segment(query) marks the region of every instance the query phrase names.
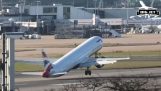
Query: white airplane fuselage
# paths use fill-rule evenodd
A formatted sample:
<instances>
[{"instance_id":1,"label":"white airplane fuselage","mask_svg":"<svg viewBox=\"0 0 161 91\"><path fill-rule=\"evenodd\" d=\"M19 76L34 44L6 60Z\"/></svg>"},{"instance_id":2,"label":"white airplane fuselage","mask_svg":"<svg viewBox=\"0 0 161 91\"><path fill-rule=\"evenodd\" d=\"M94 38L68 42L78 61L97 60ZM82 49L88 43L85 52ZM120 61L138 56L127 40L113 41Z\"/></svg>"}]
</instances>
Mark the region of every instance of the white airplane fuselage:
<instances>
[{"instance_id":1,"label":"white airplane fuselage","mask_svg":"<svg viewBox=\"0 0 161 91\"><path fill-rule=\"evenodd\" d=\"M83 63L89 60L86 59L96 52L101 49L103 45L103 41L101 37L95 36L93 37L92 37L87 40L72 50L68 53L66 54L62 57L53 63L48 65L42 76L45 77L53 77L60 76L66 74L63 72L67 72L71 70L72 69L77 68L77 66L81 63Z\"/></svg>"}]
</instances>

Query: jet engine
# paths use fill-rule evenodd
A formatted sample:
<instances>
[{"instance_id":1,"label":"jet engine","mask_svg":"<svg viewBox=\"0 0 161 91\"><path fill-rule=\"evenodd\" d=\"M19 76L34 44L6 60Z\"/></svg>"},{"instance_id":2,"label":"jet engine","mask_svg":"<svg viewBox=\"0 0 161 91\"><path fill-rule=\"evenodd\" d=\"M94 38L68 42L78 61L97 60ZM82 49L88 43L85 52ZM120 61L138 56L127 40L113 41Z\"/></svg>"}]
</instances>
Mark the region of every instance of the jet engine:
<instances>
[{"instance_id":1,"label":"jet engine","mask_svg":"<svg viewBox=\"0 0 161 91\"><path fill-rule=\"evenodd\" d=\"M98 67L96 68L101 68L105 65L101 65L99 64L94 66Z\"/></svg>"}]
</instances>

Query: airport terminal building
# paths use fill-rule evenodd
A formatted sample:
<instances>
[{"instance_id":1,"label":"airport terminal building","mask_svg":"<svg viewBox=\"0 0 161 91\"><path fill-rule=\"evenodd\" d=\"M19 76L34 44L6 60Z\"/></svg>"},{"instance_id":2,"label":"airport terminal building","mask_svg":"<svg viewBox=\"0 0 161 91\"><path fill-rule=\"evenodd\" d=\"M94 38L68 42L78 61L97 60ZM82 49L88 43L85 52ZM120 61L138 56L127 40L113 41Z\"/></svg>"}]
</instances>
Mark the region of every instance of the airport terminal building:
<instances>
[{"instance_id":1,"label":"airport terminal building","mask_svg":"<svg viewBox=\"0 0 161 91\"><path fill-rule=\"evenodd\" d=\"M93 14L96 14L96 17L100 17L94 20L97 21L98 24L110 25L110 28L118 30L123 30L123 29L127 24L132 25L138 25L143 23L147 24L148 23L152 24L152 23L148 21L138 20L132 19L131 16L136 16L136 12L139 10L136 8L90 8L78 7L74 7L70 5L52 4L54 5L26 5L24 6L20 4L21 5L5 8L7 8L0 18L0 21L5 21L10 19L11 17L14 21L15 22L34 22L38 23L35 26L30 28L40 27L40 29L47 30L47 32L50 31L58 30L62 30L62 28L74 27L76 23L76 26L92 26L93 24ZM29 25L26 29L29 29L30 27L30 23L26 23ZM160 22L157 22L157 24L160 24Z\"/></svg>"}]
</instances>

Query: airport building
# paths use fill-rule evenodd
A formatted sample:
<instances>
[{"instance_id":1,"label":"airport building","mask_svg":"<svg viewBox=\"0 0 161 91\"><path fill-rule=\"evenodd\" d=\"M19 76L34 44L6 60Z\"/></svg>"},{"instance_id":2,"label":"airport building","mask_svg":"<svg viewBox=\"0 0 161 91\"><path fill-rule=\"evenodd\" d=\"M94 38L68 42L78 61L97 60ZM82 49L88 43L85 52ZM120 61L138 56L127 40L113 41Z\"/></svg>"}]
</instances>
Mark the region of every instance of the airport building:
<instances>
[{"instance_id":1,"label":"airport building","mask_svg":"<svg viewBox=\"0 0 161 91\"><path fill-rule=\"evenodd\" d=\"M70 5L52 4L54 5L39 5L38 3L35 5L25 5L21 4L14 6L10 7L6 7L5 9L1 14L0 21L8 21L11 17L14 22L15 22L16 26L24 26L18 31L26 31L30 30L39 32L42 31L44 31L42 33L54 32L56 30L64 30L64 29L68 30L72 28L79 27L90 27L94 25L95 25L98 27L103 26L101 25L105 26L108 25L108 28L118 30L116 31L122 32L124 28L128 25L132 25L149 24L156 24L149 21L148 21L132 19L131 16L136 16L136 12L139 10L136 8L90 8L78 7L74 7ZM93 19L93 14L96 14L96 19ZM30 25L34 24L34 27ZM158 21L157 24L160 24ZM12 25L13 28L13 24L9 24ZM10 20L9 23L11 23ZM93 23L94 21L95 23L95 24ZM0 25L3 26L3 24ZM21 23L22 21L22 25Z\"/></svg>"},{"instance_id":2,"label":"airport building","mask_svg":"<svg viewBox=\"0 0 161 91\"><path fill-rule=\"evenodd\" d=\"M72 6L66 5L55 4L54 6L45 5L43 6L25 6L24 10L23 11L26 15L37 16L37 15L40 16L52 16L53 19L59 20L62 19L60 20L65 19L88 19L92 18L92 14L81 9L84 9L82 8L77 8Z\"/></svg>"}]
</instances>

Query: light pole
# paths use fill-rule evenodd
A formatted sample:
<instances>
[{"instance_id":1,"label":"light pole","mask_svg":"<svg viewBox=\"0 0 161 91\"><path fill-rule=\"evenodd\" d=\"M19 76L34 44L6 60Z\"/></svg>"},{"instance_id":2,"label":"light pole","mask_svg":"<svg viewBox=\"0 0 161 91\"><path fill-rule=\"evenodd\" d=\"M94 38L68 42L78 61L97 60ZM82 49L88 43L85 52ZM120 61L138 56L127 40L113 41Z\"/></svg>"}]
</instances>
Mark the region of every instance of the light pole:
<instances>
[{"instance_id":1,"label":"light pole","mask_svg":"<svg viewBox=\"0 0 161 91\"><path fill-rule=\"evenodd\" d=\"M89 4L88 0L87 0L86 4L86 8L88 8L88 4Z\"/></svg>"},{"instance_id":2,"label":"light pole","mask_svg":"<svg viewBox=\"0 0 161 91\"><path fill-rule=\"evenodd\" d=\"M12 32L15 32L15 20L12 18L10 18L8 19L10 23L12 28Z\"/></svg>"},{"instance_id":3,"label":"light pole","mask_svg":"<svg viewBox=\"0 0 161 91\"><path fill-rule=\"evenodd\" d=\"M128 11L128 0L126 2L126 30L128 27L128 20L129 16Z\"/></svg>"},{"instance_id":4,"label":"light pole","mask_svg":"<svg viewBox=\"0 0 161 91\"><path fill-rule=\"evenodd\" d=\"M45 33L44 32L44 21L41 21L41 34Z\"/></svg>"},{"instance_id":5,"label":"light pole","mask_svg":"<svg viewBox=\"0 0 161 91\"><path fill-rule=\"evenodd\" d=\"M3 10L3 2L4 1L0 0L0 6L2 12Z\"/></svg>"},{"instance_id":6,"label":"light pole","mask_svg":"<svg viewBox=\"0 0 161 91\"><path fill-rule=\"evenodd\" d=\"M19 10L19 12L20 16L19 21L22 22L22 15L24 8L24 4L25 6L24 1L25 0L19 0L19 2L20 3L16 4L15 8L16 6Z\"/></svg>"},{"instance_id":7,"label":"light pole","mask_svg":"<svg viewBox=\"0 0 161 91\"><path fill-rule=\"evenodd\" d=\"M75 4L75 0L73 0L73 8Z\"/></svg>"},{"instance_id":8,"label":"light pole","mask_svg":"<svg viewBox=\"0 0 161 91\"><path fill-rule=\"evenodd\" d=\"M40 1L36 1L36 20L38 23L38 3L40 3Z\"/></svg>"},{"instance_id":9,"label":"light pole","mask_svg":"<svg viewBox=\"0 0 161 91\"><path fill-rule=\"evenodd\" d=\"M38 23L38 18L39 20L38 11L38 3L40 3L40 1L36 1L36 17L37 27L37 31L39 34Z\"/></svg>"},{"instance_id":10,"label":"light pole","mask_svg":"<svg viewBox=\"0 0 161 91\"><path fill-rule=\"evenodd\" d=\"M95 10L94 14L95 13L96 15L97 11L96 7L97 5L97 0L94 0L95 4L94 6Z\"/></svg>"}]
</instances>

